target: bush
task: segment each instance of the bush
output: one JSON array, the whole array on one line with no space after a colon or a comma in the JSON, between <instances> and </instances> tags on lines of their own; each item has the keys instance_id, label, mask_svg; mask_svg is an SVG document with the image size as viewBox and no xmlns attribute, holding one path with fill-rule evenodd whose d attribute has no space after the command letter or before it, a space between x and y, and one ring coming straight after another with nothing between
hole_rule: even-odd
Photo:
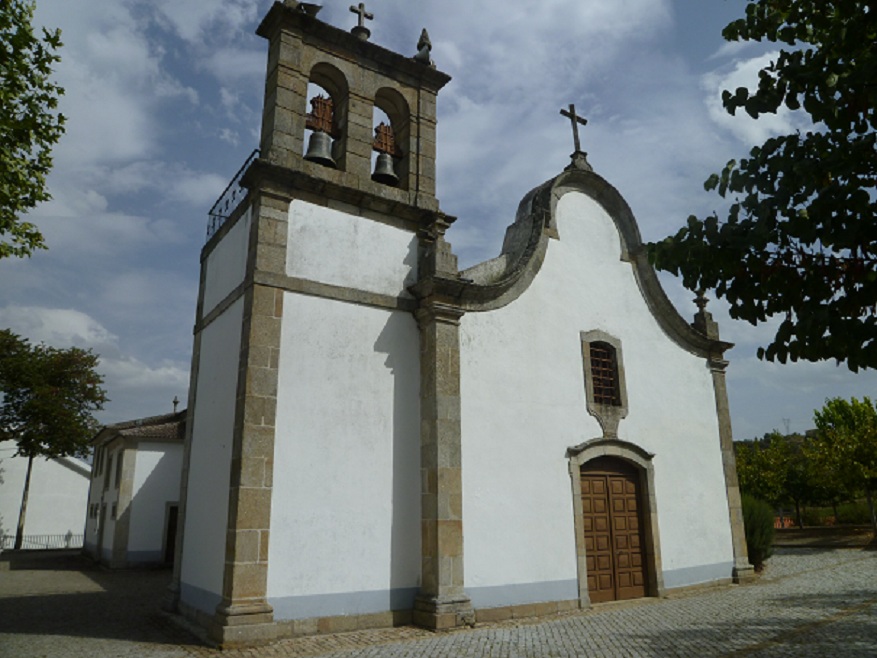
<instances>
[{"instance_id":1,"label":"bush","mask_svg":"<svg viewBox=\"0 0 877 658\"><path fill-rule=\"evenodd\" d=\"M869 525L871 522L870 513L868 509L867 502L854 502L838 505L838 524L847 525Z\"/></svg>"},{"instance_id":2,"label":"bush","mask_svg":"<svg viewBox=\"0 0 877 658\"><path fill-rule=\"evenodd\" d=\"M774 536L774 512L770 505L747 494L742 494L742 506L745 536L749 561L754 567L756 571L761 571L764 566L764 561L772 555L772 547Z\"/></svg>"}]
</instances>

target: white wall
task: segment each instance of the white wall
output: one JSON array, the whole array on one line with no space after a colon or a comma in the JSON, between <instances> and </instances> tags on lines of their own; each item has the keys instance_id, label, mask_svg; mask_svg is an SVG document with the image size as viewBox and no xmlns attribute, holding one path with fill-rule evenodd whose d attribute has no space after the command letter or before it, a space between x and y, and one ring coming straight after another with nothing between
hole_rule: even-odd
<instances>
[{"instance_id":1,"label":"white wall","mask_svg":"<svg viewBox=\"0 0 877 658\"><path fill-rule=\"evenodd\" d=\"M204 287L203 314L206 315L244 280L248 248L251 218L251 209L248 208L244 214L227 233L209 255L207 259Z\"/></svg>"},{"instance_id":2,"label":"white wall","mask_svg":"<svg viewBox=\"0 0 877 658\"><path fill-rule=\"evenodd\" d=\"M290 205L288 228L287 275L318 282L396 296L410 296L406 288L417 281L417 239L414 233L369 219L294 199Z\"/></svg>"},{"instance_id":3,"label":"white wall","mask_svg":"<svg viewBox=\"0 0 877 658\"><path fill-rule=\"evenodd\" d=\"M533 592L577 579L571 487L565 451L569 447L602 435L598 423L586 410L580 332L599 329L621 339L630 414L619 426L619 437L654 453L655 479L663 568L683 579L696 580L706 567L726 565L729 577L732 551L711 376L704 360L685 352L665 335L649 311L634 278L631 264L620 261L620 240L614 223L601 207L582 193L568 193L557 203L558 240L551 240L543 267L521 298L494 312L466 314L461 323L461 349L465 576L476 606L479 589L527 583Z\"/></svg>"},{"instance_id":4,"label":"white wall","mask_svg":"<svg viewBox=\"0 0 877 658\"><path fill-rule=\"evenodd\" d=\"M32 472L24 533L25 537L37 535L83 535L85 522L90 467L84 462L75 458L46 459L39 457L34 460ZM16 532L27 466L27 458L13 456L17 448L13 441L0 442L0 534L14 536Z\"/></svg>"},{"instance_id":5,"label":"white wall","mask_svg":"<svg viewBox=\"0 0 877 658\"><path fill-rule=\"evenodd\" d=\"M239 299L202 331L196 397L192 422L192 435L187 500L181 568L181 597L183 601L212 613L221 596L226 539L231 457L242 322L243 300Z\"/></svg>"},{"instance_id":6,"label":"white wall","mask_svg":"<svg viewBox=\"0 0 877 658\"><path fill-rule=\"evenodd\" d=\"M136 559L139 553L145 558L149 556L161 558L163 554L163 540L166 521L166 503L179 501L183 446L180 442L166 443L139 442L135 465L128 546L129 553Z\"/></svg>"},{"instance_id":7,"label":"white wall","mask_svg":"<svg viewBox=\"0 0 877 658\"><path fill-rule=\"evenodd\" d=\"M420 567L419 383L418 332L413 315L289 293L284 298L272 504L268 596L278 619L375 612L397 607L409 608L417 586Z\"/></svg>"}]
</instances>

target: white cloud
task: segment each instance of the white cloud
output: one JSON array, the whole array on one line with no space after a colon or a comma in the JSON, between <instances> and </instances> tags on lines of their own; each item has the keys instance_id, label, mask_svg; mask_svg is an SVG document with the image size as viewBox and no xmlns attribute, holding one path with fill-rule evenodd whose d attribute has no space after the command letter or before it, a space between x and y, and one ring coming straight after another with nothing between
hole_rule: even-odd
<instances>
[{"instance_id":1,"label":"white cloud","mask_svg":"<svg viewBox=\"0 0 877 658\"><path fill-rule=\"evenodd\" d=\"M248 0L198 0L198 2L181 2L177 0L153 0L159 13L172 27L182 39L191 42L201 41L213 35L226 36L230 33L234 34L251 25L258 20L259 3Z\"/></svg>"},{"instance_id":2,"label":"white cloud","mask_svg":"<svg viewBox=\"0 0 877 658\"><path fill-rule=\"evenodd\" d=\"M101 421L106 423L139 416L163 413L171 410L171 401L174 395L185 401L189 372L188 363L163 359L154 364L147 363L127 352L119 337L105 328L102 324L87 314L74 309L8 305L0 308L0 327L6 327L35 344L42 342L58 348L78 347L92 350L100 356L97 370L104 378L104 387L111 401L98 416Z\"/></svg>"},{"instance_id":3,"label":"white cloud","mask_svg":"<svg viewBox=\"0 0 877 658\"><path fill-rule=\"evenodd\" d=\"M227 176L221 176L217 174L186 172L183 175L177 176L168 189L169 198L175 201L180 201L207 210L219 196L227 185L229 181Z\"/></svg>"},{"instance_id":4,"label":"white cloud","mask_svg":"<svg viewBox=\"0 0 877 658\"><path fill-rule=\"evenodd\" d=\"M801 111L793 112L781 105L776 114L762 114L756 121L740 108L734 116L727 113L722 104L721 97L723 89L733 93L738 87L745 87L753 91L758 85L758 72L767 66L779 56L776 50L752 58L735 61L731 68L723 67L704 76L701 82L706 93L706 103L710 117L719 126L729 131L742 142L747 145L760 144L772 136L788 134L809 124Z\"/></svg>"},{"instance_id":5,"label":"white cloud","mask_svg":"<svg viewBox=\"0 0 877 658\"><path fill-rule=\"evenodd\" d=\"M88 315L78 310L21 306L8 306L0 308L0 326L9 328L14 332L34 342L42 342L58 348L64 348L73 346L87 349L92 348L98 351L109 349L117 353L117 337Z\"/></svg>"}]
</instances>

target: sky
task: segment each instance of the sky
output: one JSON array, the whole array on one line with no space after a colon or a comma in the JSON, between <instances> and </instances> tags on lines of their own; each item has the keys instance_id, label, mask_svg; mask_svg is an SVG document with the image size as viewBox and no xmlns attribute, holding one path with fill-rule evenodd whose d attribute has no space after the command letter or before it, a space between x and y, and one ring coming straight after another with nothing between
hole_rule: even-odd
<instances>
[{"instance_id":1,"label":"sky","mask_svg":"<svg viewBox=\"0 0 877 658\"><path fill-rule=\"evenodd\" d=\"M67 117L67 132L57 146L49 186L53 199L29 213L50 246L28 259L0 260L0 324L36 342L90 348L97 352L110 401L97 418L104 423L171 412L173 397L186 401L201 248L204 244L208 210L252 150L258 146L267 44L254 33L271 0L38 0L36 23L62 29L63 47L55 78L66 90L60 109ZM703 190L703 180L765 138L803 126L803 118L789 111L756 121L723 113L720 90L750 84L772 55L769 45L725 43L721 27L744 13L745 0L371 0L371 41L395 51L413 56L422 27L429 29L436 66L454 78L438 95L437 195L443 211L458 218L448 234L462 269L498 255L504 232L525 192L561 172L573 150L570 123L558 113L572 102L589 123L579 133L593 168L617 188L630 204L646 242L674 234L690 214L704 215L723 208L721 198ZM812 427L812 414L828 397L877 396L877 372L852 373L831 363L774 364L756 360L755 349L773 336L774 323L756 327L729 318L720 299L709 304L725 339L734 343L727 378L735 439L749 439L773 430L800 432ZM345 30L356 24L348 0L325 0L319 18ZM684 318L696 311L690 294L672 276L661 274L663 286Z\"/></svg>"}]
</instances>

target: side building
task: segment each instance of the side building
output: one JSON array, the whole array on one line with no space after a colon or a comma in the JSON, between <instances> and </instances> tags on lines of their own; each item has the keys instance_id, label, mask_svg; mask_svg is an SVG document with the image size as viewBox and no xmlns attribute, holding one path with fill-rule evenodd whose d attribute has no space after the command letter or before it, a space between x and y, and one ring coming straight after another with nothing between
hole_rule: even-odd
<instances>
[{"instance_id":1,"label":"side building","mask_svg":"<svg viewBox=\"0 0 877 658\"><path fill-rule=\"evenodd\" d=\"M187 414L184 410L175 413L132 420L106 426L100 430L91 442L94 451L85 528L84 552L95 560L113 568L169 564L173 562L178 515L184 438Z\"/></svg>"}]
</instances>

